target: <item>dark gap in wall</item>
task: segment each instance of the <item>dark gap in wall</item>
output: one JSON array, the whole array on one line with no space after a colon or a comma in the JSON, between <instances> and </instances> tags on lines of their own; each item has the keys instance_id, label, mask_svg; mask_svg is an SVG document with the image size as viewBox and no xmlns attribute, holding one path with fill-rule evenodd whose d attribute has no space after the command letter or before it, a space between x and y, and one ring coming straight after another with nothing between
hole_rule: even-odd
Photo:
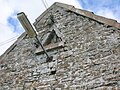
<instances>
[{"instance_id":1,"label":"dark gap in wall","mask_svg":"<svg viewBox=\"0 0 120 90\"><path fill-rule=\"evenodd\" d=\"M51 62L53 60L53 56L51 56L45 60L47 61L45 62Z\"/></svg>"},{"instance_id":2,"label":"dark gap in wall","mask_svg":"<svg viewBox=\"0 0 120 90\"><path fill-rule=\"evenodd\" d=\"M109 28L113 26L107 25L107 28Z\"/></svg>"},{"instance_id":3,"label":"dark gap in wall","mask_svg":"<svg viewBox=\"0 0 120 90\"><path fill-rule=\"evenodd\" d=\"M53 67L50 67L51 70Z\"/></svg>"},{"instance_id":4,"label":"dark gap in wall","mask_svg":"<svg viewBox=\"0 0 120 90\"><path fill-rule=\"evenodd\" d=\"M52 71L51 70L50 75L52 75L56 74L56 70Z\"/></svg>"}]
</instances>

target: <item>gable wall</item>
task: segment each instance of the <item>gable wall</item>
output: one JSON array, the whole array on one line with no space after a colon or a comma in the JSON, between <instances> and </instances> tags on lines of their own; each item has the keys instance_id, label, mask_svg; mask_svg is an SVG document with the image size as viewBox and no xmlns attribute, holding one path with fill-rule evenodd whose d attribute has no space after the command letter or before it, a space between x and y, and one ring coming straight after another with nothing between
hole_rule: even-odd
<instances>
[{"instance_id":1,"label":"gable wall","mask_svg":"<svg viewBox=\"0 0 120 90\"><path fill-rule=\"evenodd\" d=\"M65 45L64 43L64 48L55 49L49 50L48 54L53 56L53 61L46 63L46 57L44 54L36 55L34 53L36 49L32 42L36 42L32 39L28 39L28 37L27 37L23 40L21 42L17 43L17 46L8 54L3 57L0 62L1 63L0 74L0 90L30 90L34 89L47 90L53 89L52 90L93 90L110 90L114 89L118 90L120 87L120 79L119 81L120 69L119 71L120 64L119 59L120 61L120 30L114 28L107 25L90 19L75 13L63 8L54 6L54 9L52 9L48 12L52 12L54 19L54 24L50 26L48 25L49 13L46 17L45 15L39 22L39 17L36 21L35 26L39 34L39 40L43 33L44 33L53 28L54 26L64 35ZM52 70L57 72L55 74L51 74ZM45 31L42 33L40 32Z\"/></svg>"}]
</instances>

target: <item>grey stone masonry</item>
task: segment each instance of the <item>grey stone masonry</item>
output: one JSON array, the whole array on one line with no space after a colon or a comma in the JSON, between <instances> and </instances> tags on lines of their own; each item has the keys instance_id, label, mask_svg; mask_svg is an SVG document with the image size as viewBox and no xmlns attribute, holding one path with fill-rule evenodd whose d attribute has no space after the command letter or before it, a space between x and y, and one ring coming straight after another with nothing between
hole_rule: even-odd
<instances>
[{"instance_id":1,"label":"grey stone masonry","mask_svg":"<svg viewBox=\"0 0 120 90\"><path fill-rule=\"evenodd\" d=\"M24 33L0 58L0 90L120 90L120 32L119 23L113 20L105 18L95 15L95 16L91 13L87 11L77 9L72 6L64 4L59 3L55 3L36 19L34 25L38 34L38 38L42 43L48 53L48 55L53 57L52 61L48 61L46 56L42 49L39 46L34 38L30 38Z\"/></svg>"}]
</instances>

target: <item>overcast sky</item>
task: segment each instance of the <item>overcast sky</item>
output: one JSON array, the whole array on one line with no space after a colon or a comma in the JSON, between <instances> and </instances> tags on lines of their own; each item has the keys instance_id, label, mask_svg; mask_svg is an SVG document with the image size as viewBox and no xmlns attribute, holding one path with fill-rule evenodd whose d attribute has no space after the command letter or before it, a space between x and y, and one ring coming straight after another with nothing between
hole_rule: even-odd
<instances>
[{"instance_id":1,"label":"overcast sky","mask_svg":"<svg viewBox=\"0 0 120 90\"><path fill-rule=\"evenodd\" d=\"M21 35L24 31L16 17L16 14L20 12L25 12L31 23L33 23L38 16L45 10L45 8L42 2L42 0L0 0L0 55L15 41L17 37ZM120 0L43 0L45 1L49 4L47 5L50 6L55 2L60 2L68 4L73 5L78 8L91 11L98 15L99 15L110 18L115 19L119 22L120 22Z\"/></svg>"}]
</instances>

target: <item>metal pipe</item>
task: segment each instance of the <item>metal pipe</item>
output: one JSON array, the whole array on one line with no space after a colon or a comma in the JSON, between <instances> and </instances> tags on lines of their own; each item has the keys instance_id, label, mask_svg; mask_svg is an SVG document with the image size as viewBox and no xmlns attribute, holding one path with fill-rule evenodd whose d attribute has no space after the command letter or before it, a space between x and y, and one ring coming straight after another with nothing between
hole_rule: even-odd
<instances>
[{"instance_id":1,"label":"metal pipe","mask_svg":"<svg viewBox=\"0 0 120 90\"><path fill-rule=\"evenodd\" d=\"M38 42L41 47L45 53L48 59L50 60L51 59L47 53L47 51L46 51L41 43L37 37L37 35L35 38Z\"/></svg>"}]
</instances>

